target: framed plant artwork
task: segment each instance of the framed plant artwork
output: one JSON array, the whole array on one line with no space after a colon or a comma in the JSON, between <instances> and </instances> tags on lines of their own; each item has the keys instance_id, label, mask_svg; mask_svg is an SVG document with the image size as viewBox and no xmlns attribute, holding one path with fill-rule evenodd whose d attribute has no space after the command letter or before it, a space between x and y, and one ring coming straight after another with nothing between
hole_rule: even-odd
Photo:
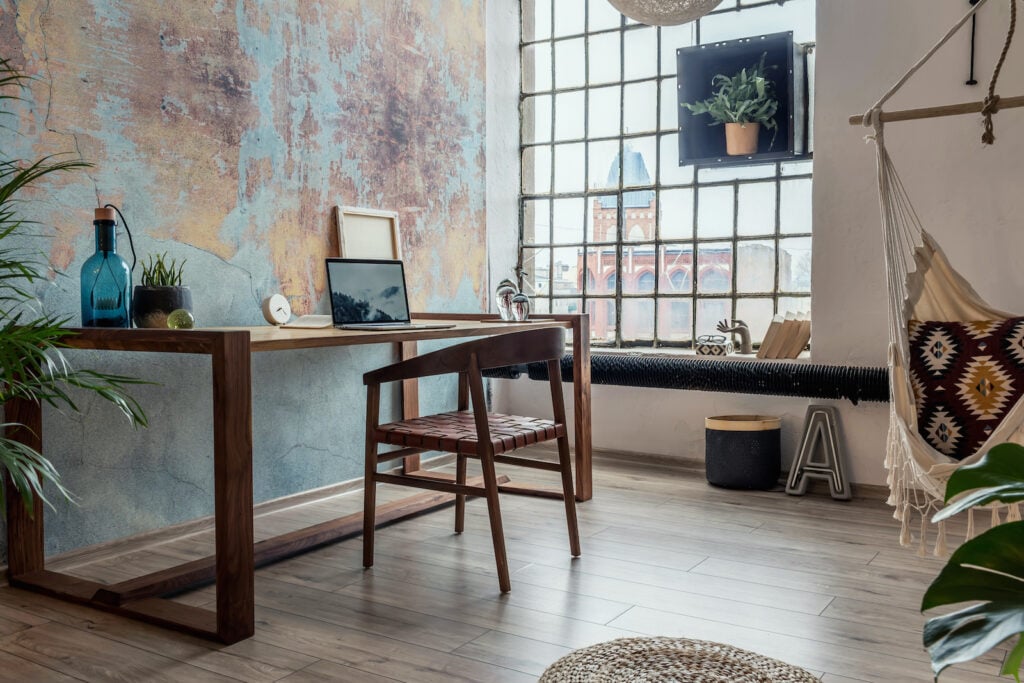
<instances>
[{"instance_id":1,"label":"framed plant artwork","mask_svg":"<svg viewBox=\"0 0 1024 683\"><path fill-rule=\"evenodd\" d=\"M340 249L340 256L344 258L392 259L402 259L398 212L393 211L343 206L334 206L334 219L338 234Z\"/></svg>"}]
</instances>

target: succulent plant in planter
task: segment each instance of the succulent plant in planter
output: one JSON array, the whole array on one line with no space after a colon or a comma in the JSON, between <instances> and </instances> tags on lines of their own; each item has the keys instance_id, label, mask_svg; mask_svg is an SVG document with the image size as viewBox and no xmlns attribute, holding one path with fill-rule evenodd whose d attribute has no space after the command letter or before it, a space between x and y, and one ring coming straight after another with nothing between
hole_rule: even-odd
<instances>
[{"instance_id":1,"label":"succulent plant in planter","mask_svg":"<svg viewBox=\"0 0 1024 683\"><path fill-rule=\"evenodd\" d=\"M182 285L185 259L180 264L174 259L168 260L167 253L151 256L143 265L142 284L135 287L133 297L133 321L138 328L167 328L170 322L177 326L176 321L182 314L168 318L179 310L187 311L191 319L192 307L192 297L190 288Z\"/></svg>"},{"instance_id":2,"label":"succulent plant in planter","mask_svg":"<svg viewBox=\"0 0 1024 683\"><path fill-rule=\"evenodd\" d=\"M758 62L730 76L718 73L711 81L715 89L711 97L705 100L681 104L695 115L708 114L713 120L709 125L725 124L727 155L745 155L757 152L760 127L774 131L768 149L773 147L778 128L775 116L779 104L774 92L774 84L766 75L766 65L767 52L764 52Z\"/></svg>"}]
</instances>

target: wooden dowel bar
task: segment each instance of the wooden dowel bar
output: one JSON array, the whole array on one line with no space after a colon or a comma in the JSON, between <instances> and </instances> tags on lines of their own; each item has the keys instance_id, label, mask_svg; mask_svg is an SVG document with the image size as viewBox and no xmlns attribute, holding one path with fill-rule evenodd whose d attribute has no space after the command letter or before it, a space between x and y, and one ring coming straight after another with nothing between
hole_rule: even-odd
<instances>
[{"instance_id":1,"label":"wooden dowel bar","mask_svg":"<svg viewBox=\"0 0 1024 683\"><path fill-rule=\"evenodd\" d=\"M377 454L377 462L380 463L402 458L414 456L427 451L428 449L408 447L393 451Z\"/></svg>"},{"instance_id":2,"label":"wooden dowel bar","mask_svg":"<svg viewBox=\"0 0 1024 683\"><path fill-rule=\"evenodd\" d=\"M952 116L968 114L980 114L984 106L982 101L962 103L888 112L883 111L880 118L882 122L893 122ZM1018 108L1024 106L1024 95L1000 98L997 111L1007 109ZM848 120L850 125L859 126L863 125L863 114L850 115Z\"/></svg>"},{"instance_id":3,"label":"wooden dowel bar","mask_svg":"<svg viewBox=\"0 0 1024 683\"><path fill-rule=\"evenodd\" d=\"M483 487L470 485L462 486L454 483L436 479L416 476L406 475L377 474L374 478L377 482L396 485L409 486L454 494L458 493L476 496L483 496L487 493Z\"/></svg>"},{"instance_id":4,"label":"wooden dowel bar","mask_svg":"<svg viewBox=\"0 0 1024 683\"><path fill-rule=\"evenodd\" d=\"M535 488L520 484L510 484L499 485L498 488L500 492L511 495L515 495L563 500L565 496L561 490L545 488Z\"/></svg>"},{"instance_id":5,"label":"wooden dowel bar","mask_svg":"<svg viewBox=\"0 0 1024 683\"><path fill-rule=\"evenodd\" d=\"M535 460L517 456L501 455L495 455L494 458L495 463L512 465L536 469L559 472L561 469L559 463L540 460Z\"/></svg>"}]
</instances>

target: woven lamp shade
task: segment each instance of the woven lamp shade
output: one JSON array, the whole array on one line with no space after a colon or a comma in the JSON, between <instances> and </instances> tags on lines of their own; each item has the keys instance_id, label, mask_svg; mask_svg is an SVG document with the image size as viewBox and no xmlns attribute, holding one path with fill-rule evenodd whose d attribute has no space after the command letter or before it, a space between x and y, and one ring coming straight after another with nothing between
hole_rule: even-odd
<instances>
[{"instance_id":1,"label":"woven lamp shade","mask_svg":"<svg viewBox=\"0 0 1024 683\"><path fill-rule=\"evenodd\" d=\"M610 4L627 17L644 24L656 26L678 25L696 20L713 10L723 0L609 0Z\"/></svg>"}]
</instances>

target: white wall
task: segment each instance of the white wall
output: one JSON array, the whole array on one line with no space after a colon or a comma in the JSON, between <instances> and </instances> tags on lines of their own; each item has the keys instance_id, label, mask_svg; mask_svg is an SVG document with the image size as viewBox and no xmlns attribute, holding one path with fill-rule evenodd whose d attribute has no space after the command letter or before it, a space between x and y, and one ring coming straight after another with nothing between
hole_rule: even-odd
<instances>
[{"instance_id":1,"label":"white wall","mask_svg":"<svg viewBox=\"0 0 1024 683\"><path fill-rule=\"evenodd\" d=\"M886 303L873 148L864 142L865 130L847 125L848 115L864 111L969 8L959 0L818 0L817 17L814 189L813 362L876 366L886 363ZM1024 311L1024 231L1018 227L1024 214L1024 191L1019 161L1024 157L1024 108L996 115L996 145L982 146L980 117L970 116L893 124L887 128L887 144L925 227L939 240L956 267L997 307ZM762 412L784 417L784 453L791 455L808 399L594 386L594 447L696 458L703 457L703 418L712 414ZM966 31L952 40L887 106L890 110L981 99L1005 33L1008 11L1005 2L989 2L978 15L977 87L966 86L969 43ZM884 485L883 451L888 406L837 402L852 481ZM496 382L495 392L499 410L531 410L545 401L542 382ZM488 228L499 225L490 235L493 265L515 251L515 213L493 217L489 209ZM998 91L1007 96L1024 93L1024 36L1010 54ZM512 25L491 26L491 32L516 30ZM514 150L500 163L516 163ZM498 124L488 120L489 132Z\"/></svg>"}]
</instances>

